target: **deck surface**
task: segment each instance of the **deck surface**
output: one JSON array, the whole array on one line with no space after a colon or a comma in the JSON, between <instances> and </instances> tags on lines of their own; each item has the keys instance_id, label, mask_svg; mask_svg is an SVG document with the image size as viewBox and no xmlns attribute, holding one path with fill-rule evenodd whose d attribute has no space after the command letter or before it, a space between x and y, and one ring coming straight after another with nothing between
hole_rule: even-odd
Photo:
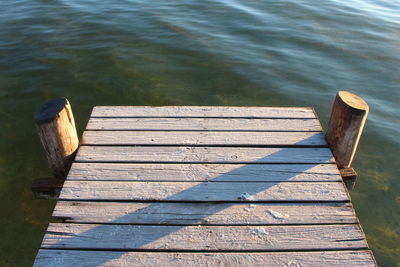
<instances>
[{"instance_id":1,"label":"deck surface","mask_svg":"<svg viewBox=\"0 0 400 267\"><path fill-rule=\"evenodd\" d=\"M63 222L50 223L35 261L35 266L285 266L376 266L375 262L355 213L331 152L324 138L320 124L311 108L217 107L95 107L83 136L81 145L52 215Z\"/></svg>"}]
</instances>

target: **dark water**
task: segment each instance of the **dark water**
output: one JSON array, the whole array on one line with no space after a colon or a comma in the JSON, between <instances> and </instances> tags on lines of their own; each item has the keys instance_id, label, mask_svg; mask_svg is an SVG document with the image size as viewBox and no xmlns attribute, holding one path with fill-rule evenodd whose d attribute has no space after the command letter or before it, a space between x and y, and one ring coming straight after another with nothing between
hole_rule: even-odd
<instances>
[{"instance_id":1,"label":"dark water","mask_svg":"<svg viewBox=\"0 0 400 267\"><path fill-rule=\"evenodd\" d=\"M400 258L400 158L400 1L339 0L335 1L192 1L28 0L1 0L0 5L0 204L1 266L28 266L32 263L51 215L54 202L34 200L30 192L31 179L50 175L33 124L33 113L44 101L64 95L71 101L79 130L83 130L92 107L96 105L249 105L276 106L314 106L325 125L335 93L342 89L349 90L363 97L370 105L371 112L357 157L353 165L360 174L356 189L351 194L356 210L368 239L369 244L381 266L399 266Z\"/></svg>"}]
</instances>

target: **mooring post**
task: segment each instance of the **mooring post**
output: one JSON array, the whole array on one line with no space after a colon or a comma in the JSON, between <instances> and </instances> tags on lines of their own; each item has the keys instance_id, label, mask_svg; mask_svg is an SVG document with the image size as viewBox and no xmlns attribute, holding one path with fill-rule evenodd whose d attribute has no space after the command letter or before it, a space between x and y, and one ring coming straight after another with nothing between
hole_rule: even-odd
<instances>
[{"instance_id":1,"label":"mooring post","mask_svg":"<svg viewBox=\"0 0 400 267\"><path fill-rule=\"evenodd\" d=\"M361 98L347 91L339 91L336 96L332 109L332 111L326 134L326 138L334 156L338 167L347 186L351 189L354 187L355 181L357 175L351 165L368 115L369 107L367 103Z\"/></svg>"},{"instance_id":2,"label":"mooring post","mask_svg":"<svg viewBox=\"0 0 400 267\"><path fill-rule=\"evenodd\" d=\"M72 112L71 107L67 99L63 98L59 98L48 102L41 107L35 114L34 118L39 136L45 151L49 166L52 171L55 178L61 179L65 179L67 175L72 163L79 144L79 141Z\"/></svg>"}]
</instances>

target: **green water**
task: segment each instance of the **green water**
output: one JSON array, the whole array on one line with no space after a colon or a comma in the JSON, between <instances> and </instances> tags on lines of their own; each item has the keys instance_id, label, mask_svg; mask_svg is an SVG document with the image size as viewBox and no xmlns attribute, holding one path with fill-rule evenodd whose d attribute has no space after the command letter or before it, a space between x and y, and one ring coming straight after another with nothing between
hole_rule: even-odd
<instances>
[{"instance_id":1,"label":"green water","mask_svg":"<svg viewBox=\"0 0 400 267\"><path fill-rule=\"evenodd\" d=\"M323 1L317 5L315 1L141 1L23 0L1 0L0 7L0 204L1 209L0 224L0 266L31 266L50 218L54 202L34 200L30 191L31 181L35 178L48 176L49 172L33 122L33 114L40 105L53 98L64 96L71 101L79 132L83 131L92 107L96 105L248 105L271 106L314 106L325 126L334 96L338 90L349 90L363 97L370 105L371 111L354 165L360 175L355 190L351 192L353 203L376 259L381 266L400 266L400 181L399 177L400 123L400 1Z\"/></svg>"}]
</instances>

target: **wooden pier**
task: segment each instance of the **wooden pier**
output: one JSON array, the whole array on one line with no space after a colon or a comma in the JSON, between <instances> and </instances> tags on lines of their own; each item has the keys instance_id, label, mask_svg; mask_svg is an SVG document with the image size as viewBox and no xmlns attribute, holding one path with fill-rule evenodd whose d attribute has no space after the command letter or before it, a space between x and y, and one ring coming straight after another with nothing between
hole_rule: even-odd
<instances>
[{"instance_id":1,"label":"wooden pier","mask_svg":"<svg viewBox=\"0 0 400 267\"><path fill-rule=\"evenodd\" d=\"M375 262L355 213L331 151L326 141L320 124L312 108L220 107L169 107L99 106L94 108L75 159L64 184L53 214L60 222L50 223L35 261L34 266L286 266L376 266Z\"/></svg>"}]
</instances>

